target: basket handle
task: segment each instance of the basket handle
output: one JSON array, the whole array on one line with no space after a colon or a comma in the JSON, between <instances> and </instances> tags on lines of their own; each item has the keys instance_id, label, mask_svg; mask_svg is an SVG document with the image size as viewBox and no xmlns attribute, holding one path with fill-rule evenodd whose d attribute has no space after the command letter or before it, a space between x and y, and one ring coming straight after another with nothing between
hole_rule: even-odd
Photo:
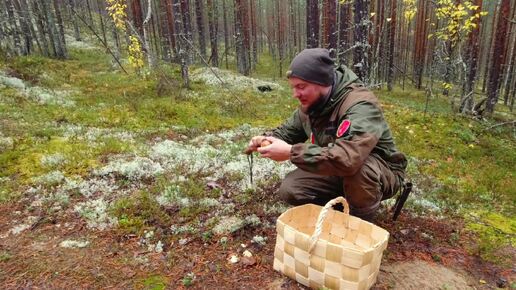
<instances>
[{"instance_id":1,"label":"basket handle","mask_svg":"<svg viewBox=\"0 0 516 290\"><path fill-rule=\"evenodd\" d=\"M312 236L311 237L311 244L308 252L311 253L317 242L322 231L322 225L325 218L330 208L339 203L342 203L344 206L344 214L349 215L349 205L344 197L340 196L333 199L326 203L326 204L320 212L317 221L315 230Z\"/></svg>"}]
</instances>

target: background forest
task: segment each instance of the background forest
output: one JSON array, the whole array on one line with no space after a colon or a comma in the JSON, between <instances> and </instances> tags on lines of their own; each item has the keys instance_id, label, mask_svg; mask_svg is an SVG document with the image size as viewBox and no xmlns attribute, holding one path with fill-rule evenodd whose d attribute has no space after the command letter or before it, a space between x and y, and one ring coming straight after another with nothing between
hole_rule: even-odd
<instances>
[{"instance_id":1,"label":"background forest","mask_svg":"<svg viewBox=\"0 0 516 290\"><path fill-rule=\"evenodd\" d=\"M516 1L412 0L369 1L263 0L0 0L0 284L8 288L123 288L156 289L189 287L298 289L303 287L272 270L276 217L288 208L273 195L282 177L295 167L287 161L279 164L255 157L251 184L248 158L241 153L250 137L282 123L296 106L284 77L294 55L306 47L328 47L337 63L347 65L377 94L399 148L409 156L408 176L415 188L398 222L390 221L389 202L385 202L379 222L391 235L375 289L491 289L496 288L515 289L516 203L516 122L513 110L516 91Z\"/></svg>"}]
</instances>

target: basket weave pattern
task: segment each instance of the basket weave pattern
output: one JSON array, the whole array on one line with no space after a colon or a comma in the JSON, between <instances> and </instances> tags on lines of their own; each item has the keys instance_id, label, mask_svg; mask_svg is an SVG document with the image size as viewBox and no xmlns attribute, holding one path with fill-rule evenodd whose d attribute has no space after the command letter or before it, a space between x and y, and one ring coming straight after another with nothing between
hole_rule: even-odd
<instances>
[{"instance_id":1,"label":"basket weave pattern","mask_svg":"<svg viewBox=\"0 0 516 290\"><path fill-rule=\"evenodd\" d=\"M389 233L378 226L349 215L346 204L346 209L345 213L329 210L323 219L319 237L312 237L322 208L321 206L309 204L289 209L277 219L277 235L273 268L304 285L314 288L326 287L332 289L368 289L375 283L379 269L383 252L387 245ZM311 251L312 242L316 243Z\"/></svg>"}]
</instances>

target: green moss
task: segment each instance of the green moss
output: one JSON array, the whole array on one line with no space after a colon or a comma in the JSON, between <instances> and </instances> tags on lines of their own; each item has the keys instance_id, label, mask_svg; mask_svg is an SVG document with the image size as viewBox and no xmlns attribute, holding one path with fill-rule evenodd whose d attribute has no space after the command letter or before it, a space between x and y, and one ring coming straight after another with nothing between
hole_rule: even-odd
<instances>
[{"instance_id":1,"label":"green moss","mask_svg":"<svg viewBox=\"0 0 516 290\"><path fill-rule=\"evenodd\" d=\"M158 275L155 275L142 279L140 283L143 289L152 290L160 290L167 289L168 282L168 278Z\"/></svg>"},{"instance_id":2,"label":"green moss","mask_svg":"<svg viewBox=\"0 0 516 290\"><path fill-rule=\"evenodd\" d=\"M10 174L20 174L25 182L29 182L32 178L49 172L55 170L60 170L66 176L78 175L81 176L86 176L92 168L96 168L99 164L96 158L97 153L91 145L84 142L58 137L54 137L46 142L42 142L36 145L29 142L24 144L21 149L23 153L18 156ZM55 166L47 166L42 163L42 157L46 155L51 155L53 154L59 154L63 155L66 162Z\"/></svg>"},{"instance_id":3,"label":"green moss","mask_svg":"<svg viewBox=\"0 0 516 290\"><path fill-rule=\"evenodd\" d=\"M9 261L12 257L12 256L9 252L5 251L0 251L0 262L5 262Z\"/></svg>"},{"instance_id":4,"label":"green moss","mask_svg":"<svg viewBox=\"0 0 516 290\"><path fill-rule=\"evenodd\" d=\"M123 232L130 233L141 234L145 228L151 227L168 228L171 223L171 218L160 206L156 201L155 197L148 192L142 191L132 196L122 198L116 201L114 205L110 210L112 214L123 222L118 226Z\"/></svg>"},{"instance_id":5,"label":"green moss","mask_svg":"<svg viewBox=\"0 0 516 290\"><path fill-rule=\"evenodd\" d=\"M480 256L485 259L503 265L505 264L509 266L512 262L512 258L507 256L507 253L502 252L505 247L516 247L516 220L514 217L499 215L501 214L485 211L478 211L480 212L475 212L468 216L468 221L466 228L474 233L478 240L477 251Z\"/></svg>"}]
</instances>

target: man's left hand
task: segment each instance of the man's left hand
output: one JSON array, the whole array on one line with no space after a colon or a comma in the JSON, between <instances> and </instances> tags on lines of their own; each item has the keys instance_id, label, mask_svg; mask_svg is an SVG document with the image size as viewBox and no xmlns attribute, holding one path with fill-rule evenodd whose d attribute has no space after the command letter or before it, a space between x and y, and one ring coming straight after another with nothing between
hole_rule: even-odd
<instances>
[{"instance_id":1,"label":"man's left hand","mask_svg":"<svg viewBox=\"0 0 516 290\"><path fill-rule=\"evenodd\" d=\"M266 139L272 143L268 146L256 148L263 158L264 157L277 161L284 161L290 159L290 153L292 145L291 145L280 139L273 137L266 137Z\"/></svg>"}]
</instances>

